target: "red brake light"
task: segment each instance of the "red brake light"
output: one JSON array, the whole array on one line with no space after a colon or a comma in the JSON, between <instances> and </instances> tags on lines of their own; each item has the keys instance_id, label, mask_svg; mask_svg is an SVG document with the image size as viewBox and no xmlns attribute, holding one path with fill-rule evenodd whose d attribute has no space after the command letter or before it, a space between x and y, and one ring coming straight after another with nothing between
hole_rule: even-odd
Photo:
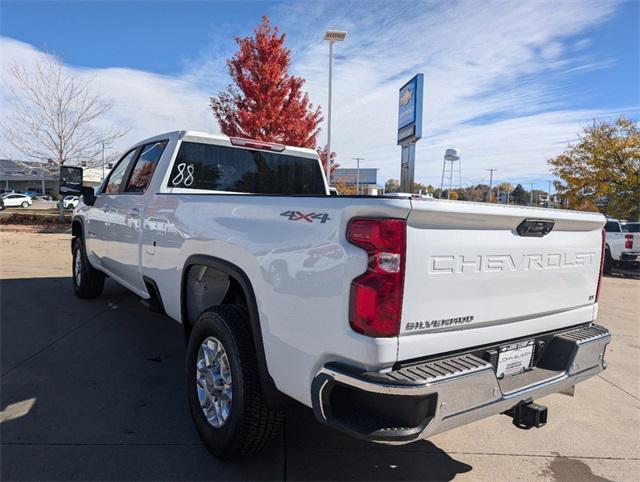
<instances>
[{"instance_id":1,"label":"red brake light","mask_svg":"<svg viewBox=\"0 0 640 482\"><path fill-rule=\"evenodd\" d=\"M605 254L606 234L604 227L602 230L601 257L601 261L600 266L599 275L595 300L596 304L598 302L599 298L601 283L603 275L603 271L605 258Z\"/></svg>"},{"instance_id":2,"label":"red brake light","mask_svg":"<svg viewBox=\"0 0 640 482\"><path fill-rule=\"evenodd\" d=\"M255 149L268 150L276 152L281 152L285 150L285 146L281 144L271 143L260 141L248 139L239 138L235 137L231 137L230 141L232 145L237 146Z\"/></svg>"},{"instance_id":3,"label":"red brake light","mask_svg":"<svg viewBox=\"0 0 640 482\"><path fill-rule=\"evenodd\" d=\"M626 234L625 237L625 249L632 249L633 247L633 234Z\"/></svg>"},{"instance_id":4,"label":"red brake light","mask_svg":"<svg viewBox=\"0 0 640 482\"><path fill-rule=\"evenodd\" d=\"M349 319L352 329L367 336L382 337L390 337L399 335L404 283L406 240L406 222L401 219L352 219L347 229L347 240L368 252L368 270L352 282L350 293Z\"/></svg>"}]
</instances>

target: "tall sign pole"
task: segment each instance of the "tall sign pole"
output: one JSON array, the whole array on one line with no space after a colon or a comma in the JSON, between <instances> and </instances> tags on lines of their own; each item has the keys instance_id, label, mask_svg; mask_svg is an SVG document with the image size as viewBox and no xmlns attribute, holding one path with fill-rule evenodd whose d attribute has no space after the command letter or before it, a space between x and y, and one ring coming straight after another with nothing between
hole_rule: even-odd
<instances>
[{"instance_id":1,"label":"tall sign pole","mask_svg":"<svg viewBox=\"0 0 640 482\"><path fill-rule=\"evenodd\" d=\"M400 188L400 192L413 193L415 165L415 149L417 141L422 137L423 86L424 82L424 76L420 73L415 76L408 82L399 89L399 99L398 132L397 141L401 148L401 165Z\"/></svg>"}]
</instances>

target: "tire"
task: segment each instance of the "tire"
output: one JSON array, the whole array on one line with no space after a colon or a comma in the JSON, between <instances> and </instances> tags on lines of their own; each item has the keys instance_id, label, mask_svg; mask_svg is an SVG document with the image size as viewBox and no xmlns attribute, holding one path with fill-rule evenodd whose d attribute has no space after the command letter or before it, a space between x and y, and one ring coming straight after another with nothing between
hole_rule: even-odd
<instances>
[{"instance_id":1,"label":"tire","mask_svg":"<svg viewBox=\"0 0 640 482\"><path fill-rule=\"evenodd\" d=\"M73 249L72 274L73 289L76 295L80 298L86 299L95 298L101 295L103 290L104 285L105 275L91 266L87 258L82 238L79 237L74 240Z\"/></svg>"},{"instance_id":2,"label":"tire","mask_svg":"<svg viewBox=\"0 0 640 482\"><path fill-rule=\"evenodd\" d=\"M29 204L27 201L23 201L21 204L21 205L23 208L27 208L29 205Z\"/></svg>"},{"instance_id":3,"label":"tire","mask_svg":"<svg viewBox=\"0 0 640 482\"><path fill-rule=\"evenodd\" d=\"M248 312L244 305L230 305L219 306L202 314L198 319L190 335L186 356L185 373L188 400L192 417L202 441L210 452L219 459L235 459L249 456L267 446L279 430L283 417L282 412L272 410L266 405L261 392L258 368L253 341L249 328ZM215 420L210 422L200 401L198 387L214 385L206 383L199 385L197 381L209 368L199 371L197 365L204 341L219 343L224 350L224 356L216 366L226 366L226 374L230 373L229 385L231 394L227 416L222 422L214 416ZM208 388L200 388L200 394L206 394L212 391ZM224 376L217 378L225 384L225 391L229 389ZM226 398L221 395L220 404ZM220 353L219 349L213 353ZM217 412L213 409L209 413Z\"/></svg>"},{"instance_id":4,"label":"tire","mask_svg":"<svg viewBox=\"0 0 640 482\"><path fill-rule=\"evenodd\" d=\"M607 275L611 274L614 263L614 261L611 255L610 251L608 247L606 247L604 257L605 255L603 266L603 274Z\"/></svg>"}]
</instances>

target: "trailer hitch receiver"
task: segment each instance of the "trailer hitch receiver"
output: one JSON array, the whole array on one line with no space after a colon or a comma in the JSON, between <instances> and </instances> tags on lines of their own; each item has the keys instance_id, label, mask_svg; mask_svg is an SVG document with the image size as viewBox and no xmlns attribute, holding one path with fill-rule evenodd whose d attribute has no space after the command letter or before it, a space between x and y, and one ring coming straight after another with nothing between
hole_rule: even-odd
<instances>
[{"instance_id":1,"label":"trailer hitch receiver","mask_svg":"<svg viewBox=\"0 0 640 482\"><path fill-rule=\"evenodd\" d=\"M532 401L528 401L517 405L511 409L504 413L513 418L513 423L516 427L524 429L529 429L533 427L539 428L545 425L547 421L547 407L542 405L537 404Z\"/></svg>"}]
</instances>

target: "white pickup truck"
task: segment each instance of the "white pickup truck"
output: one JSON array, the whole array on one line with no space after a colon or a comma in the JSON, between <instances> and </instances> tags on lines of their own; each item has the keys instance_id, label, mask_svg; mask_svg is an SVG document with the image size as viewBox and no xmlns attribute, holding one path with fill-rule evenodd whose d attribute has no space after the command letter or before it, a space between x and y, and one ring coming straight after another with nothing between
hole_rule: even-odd
<instances>
[{"instance_id":1,"label":"white pickup truck","mask_svg":"<svg viewBox=\"0 0 640 482\"><path fill-rule=\"evenodd\" d=\"M607 219L605 226L605 254L603 270L605 274L610 274L614 268L631 269L638 269L640 265L640 231L637 227L638 223L630 223L624 226L617 219Z\"/></svg>"},{"instance_id":2,"label":"white pickup truck","mask_svg":"<svg viewBox=\"0 0 640 482\"><path fill-rule=\"evenodd\" d=\"M291 398L311 407L320 422L369 441L393 444L409 443L494 414L507 413L519 427L543 426L547 409L532 401L554 392L571 392L575 385L603 371L610 333L595 322L603 256L603 217L599 214L430 199L330 196L317 154L312 150L181 130L142 141L126 152L99 189L82 188L84 195L73 216L73 287L79 298L99 297L107 275L183 325L188 344L185 371L189 402L195 425L208 449L221 459L249 455L267 444L279 427L284 406ZM60 178L82 182L67 166Z\"/></svg>"}]
</instances>

